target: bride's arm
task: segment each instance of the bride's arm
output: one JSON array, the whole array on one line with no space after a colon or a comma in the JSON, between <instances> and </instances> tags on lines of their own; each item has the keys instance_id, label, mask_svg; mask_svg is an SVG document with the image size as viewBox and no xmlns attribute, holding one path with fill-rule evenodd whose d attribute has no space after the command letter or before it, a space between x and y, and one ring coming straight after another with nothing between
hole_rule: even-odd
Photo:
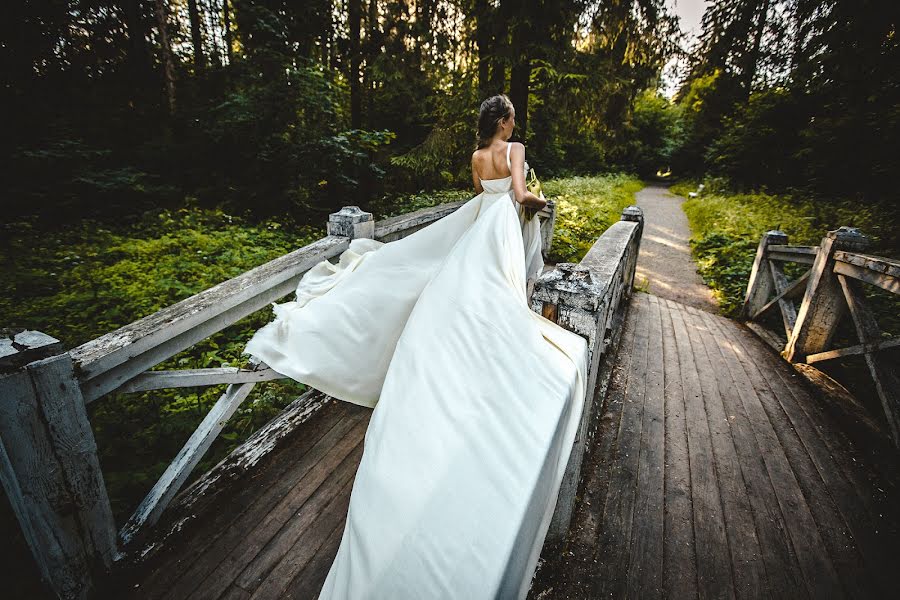
<instances>
[{"instance_id":1,"label":"bride's arm","mask_svg":"<svg viewBox=\"0 0 900 600\"><path fill-rule=\"evenodd\" d=\"M476 194L480 194L484 191L479 177L476 171L475 164L475 154L473 153L471 161L471 165L473 181L474 186Z\"/></svg>"},{"instance_id":2,"label":"bride's arm","mask_svg":"<svg viewBox=\"0 0 900 600\"><path fill-rule=\"evenodd\" d=\"M543 200L527 190L525 183L524 169L525 153L524 145L518 142L512 144L510 153L510 157L512 181L512 186L515 196L516 201L526 206L541 209L547 204L546 200Z\"/></svg>"}]
</instances>

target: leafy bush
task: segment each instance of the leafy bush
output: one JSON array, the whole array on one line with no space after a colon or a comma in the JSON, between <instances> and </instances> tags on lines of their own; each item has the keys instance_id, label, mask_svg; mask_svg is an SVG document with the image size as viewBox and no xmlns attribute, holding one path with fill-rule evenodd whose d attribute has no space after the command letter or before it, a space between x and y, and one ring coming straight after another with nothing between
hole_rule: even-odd
<instances>
[{"instance_id":1,"label":"leafy bush","mask_svg":"<svg viewBox=\"0 0 900 600\"><path fill-rule=\"evenodd\" d=\"M541 182L546 197L555 199L558 211L553 240L548 258L554 262L579 262L600 235L613 223L619 220L622 210L634 202L634 194L644 186L639 180L629 175L616 174L612 175L585 177L572 177Z\"/></svg>"},{"instance_id":2,"label":"leafy bush","mask_svg":"<svg viewBox=\"0 0 900 600\"><path fill-rule=\"evenodd\" d=\"M81 344L320 238L325 231L272 219L254 226L221 211L189 207L147 215L138 224L115 231L85 220L55 234L34 229L28 221L6 225L0 255L9 291L0 298L0 314L5 325L41 330L62 340L67 349ZM163 471L224 389L224 385L207 388L186 388L134 394L113 394L89 405L89 410L113 507L119 521L126 517ZM195 472L203 473L300 393L305 387L288 380L257 385ZM272 319L271 309L265 308L157 366L161 369L239 366L245 361L240 352L253 332Z\"/></svg>"},{"instance_id":3,"label":"leafy bush","mask_svg":"<svg viewBox=\"0 0 900 600\"><path fill-rule=\"evenodd\" d=\"M844 225L857 227L872 238L873 244L870 253L887 256L898 256L898 221L895 215L871 205L861 205L850 202L816 202L788 196L759 193L745 194L730 194L708 190L722 189L720 182L712 182L699 197L686 200L683 206L693 233L691 241L693 253L704 281L712 288L725 314L736 317L743 301L757 246L763 234L768 230L777 229L786 232L792 245L818 245L826 232ZM893 327L896 301L876 291L867 289L880 313L887 317L881 325L885 328ZM789 277L801 274L804 266L788 264L785 269ZM691 183L689 189L697 189Z\"/></svg>"}]
</instances>

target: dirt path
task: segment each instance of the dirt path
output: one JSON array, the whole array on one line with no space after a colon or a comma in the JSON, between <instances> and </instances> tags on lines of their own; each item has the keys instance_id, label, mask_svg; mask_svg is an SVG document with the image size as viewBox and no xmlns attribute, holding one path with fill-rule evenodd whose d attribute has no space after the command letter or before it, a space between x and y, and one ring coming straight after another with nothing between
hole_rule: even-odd
<instances>
[{"instance_id":1,"label":"dirt path","mask_svg":"<svg viewBox=\"0 0 900 600\"><path fill-rule=\"evenodd\" d=\"M635 286L646 289L649 282L649 293L715 313L719 309L710 289L704 284L696 269L696 264L691 257L689 244L690 232L687 219L681 207L684 199L669 192L664 186L650 185L636 194L637 205L644 211L645 224L636 272Z\"/></svg>"}]
</instances>

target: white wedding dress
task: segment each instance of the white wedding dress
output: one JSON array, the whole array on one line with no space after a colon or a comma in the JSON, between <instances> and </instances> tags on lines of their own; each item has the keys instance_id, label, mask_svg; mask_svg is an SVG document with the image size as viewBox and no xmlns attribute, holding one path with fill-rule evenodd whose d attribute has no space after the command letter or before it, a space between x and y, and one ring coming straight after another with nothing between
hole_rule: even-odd
<instances>
[{"instance_id":1,"label":"white wedding dress","mask_svg":"<svg viewBox=\"0 0 900 600\"><path fill-rule=\"evenodd\" d=\"M384 244L370 239L354 239L337 264L322 261L301 278L296 301L275 306L276 319L255 333L245 350L281 373L342 400L374 408L364 441L364 450L353 486L341 543L319 597L325 599L525 598L549 525L582 410L587 376L587 341L530 310L526 298L526 278L541 271L539 218L527 220L512 194L510 177L482 181L484 190L453 213L404 238Z\"/></svg>"}]
</instances>

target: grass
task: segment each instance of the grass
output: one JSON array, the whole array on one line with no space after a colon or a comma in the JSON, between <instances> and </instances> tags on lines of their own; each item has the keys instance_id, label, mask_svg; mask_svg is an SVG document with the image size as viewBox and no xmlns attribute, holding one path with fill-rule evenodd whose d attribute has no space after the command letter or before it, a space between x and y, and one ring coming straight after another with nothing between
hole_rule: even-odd
<instances>
[{"instance_id":1,"label":"grass","mask_svg":"<svg viewBox=\"0 0 900 600\"><path fill-rule=\"evenodd\" d=\"M683 206L692 231L691 247L701 275L713 291L726 315L737 316L742 303L758 243L765 231L776 229L788 233L790 245L818 245L825 233L843 225L857 227L872 239L871 254L897 257L898 220L895 212L883 206L863 205L853 202L816 202L800 198L759 193L737 194L705 191L697 197L686 200ZM883 328L896 331L897 298L866 285L875 310L884 317ZM801 274L805 267L801 265L787 265L788 276ZM692 181L672 190L682 195L685 188L695 191L696 185Z\"/></svg>"},{"instance_id":2,"label":"grass","mask_svg":"<svg viewBox=\"0 0 900 600\"><path fill-rule=\"evenodd\" d=\"M634 203L635 193L644 186L639 179L626 175L602 175L604 176L562 178L543 182L543 190L546 197L555 199L557 206L557 219L551 248L548 258L553 262L579 262L600 235L613 223L619 220L622 210Z\"/></svg>"}]
</instances>

